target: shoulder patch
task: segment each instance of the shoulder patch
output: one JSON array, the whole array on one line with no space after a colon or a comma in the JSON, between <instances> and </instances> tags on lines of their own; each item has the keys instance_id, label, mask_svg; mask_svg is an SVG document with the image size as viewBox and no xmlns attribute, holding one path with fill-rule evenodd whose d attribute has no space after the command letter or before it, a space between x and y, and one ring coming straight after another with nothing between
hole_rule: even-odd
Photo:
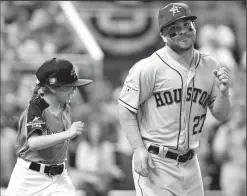
<instances>
[{"instance_id":1,"label":"shoulder patch","mask_svg":"<svg viewBox=\"0 0 247 196\"><path fill-rule=\"evenodd\" d=\"M34 117L34 119L30 122L28 122L26 126L32 128L41 128L45 126L46 124L47 123L39 118L41 117Z\"/></svg>"}]
</instances>

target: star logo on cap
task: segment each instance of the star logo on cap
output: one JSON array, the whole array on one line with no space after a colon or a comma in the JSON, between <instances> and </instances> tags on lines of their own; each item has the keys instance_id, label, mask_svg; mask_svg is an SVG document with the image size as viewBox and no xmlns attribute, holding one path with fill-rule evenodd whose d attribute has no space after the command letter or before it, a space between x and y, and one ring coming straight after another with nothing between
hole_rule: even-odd
<instances>
[{"instance_id":1,"label":"star logo on cap","mask_svg":"<svg viewBox=\"0 0 247 196\"><path fill-rule=\"evenodd\" d=\"M174 5L173 6L169 11L173 12L173 17L176 13L180 13L179 9L181 8L181 7Z\"/></svg>"}]
</instances>

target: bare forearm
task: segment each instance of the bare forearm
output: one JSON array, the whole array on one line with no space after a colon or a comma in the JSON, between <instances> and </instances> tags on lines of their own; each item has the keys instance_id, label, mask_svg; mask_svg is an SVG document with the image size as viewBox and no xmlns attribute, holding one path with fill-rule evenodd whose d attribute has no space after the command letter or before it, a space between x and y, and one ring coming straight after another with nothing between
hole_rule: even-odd
<instances>
[{"instance_id":1,"label":"bare forearm","mask_svg":"<svg viewBox=\"0 0 247 196\"><path fill-rule=\"evenodd\" d=\"M140 147L144 147L143 141L140 134L138 123L136 117L136 115L123 106L119 104L119 118L121 126L122 131L124 132L126 137L131 145L133 150L134 150Z\"/></svg>"},{"instance_id":2,"label":"bare forearm","mask_svg":"<svg viewBox=\"0 0 247 196\"><path fill-rule=\"evenodd\" d=\"M226 95L222 95L220 92L217 96L215 102L214 100L214 104L211 110L211 111L213 115L217 120L222 121L227 120L228 117L230 112L231 105L229 97L229 96L228 92Z\"/></svg>"},{"instance_id":3,"label":"bare forearm","mask_svg":"<svg viewBox=\"0 0 247 196\"><path fill-rule=\"evenodd\" d=\"M44 149L62 142L66 140L70 139L70 138L69 134L65 132L49 135L43 135L39 136L35 135L30 137L28 140L28 144L30 148L30 149L35 150L39 150Z\"/></svg>"}]
</instances>

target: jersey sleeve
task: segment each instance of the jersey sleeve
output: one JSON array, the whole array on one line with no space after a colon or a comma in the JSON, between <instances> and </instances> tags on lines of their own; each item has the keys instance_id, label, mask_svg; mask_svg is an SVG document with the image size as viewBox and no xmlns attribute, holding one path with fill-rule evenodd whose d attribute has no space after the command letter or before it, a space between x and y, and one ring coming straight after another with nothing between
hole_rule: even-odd
<instances>
[{"instance_id":1,"label":"jersey sleeve","mask_svg":"<svg viewBox=\"0 0 247 196\"><path fill-rule=\"evenodd\" d=\"M125 81L121 92L119 98L119 103L131 111L135 113L137 113L140 104L142 104L152 93L154 86L154 72L149 65L143 62L139 62L131 68L127 77Z\"/></svg>"},{"instance_id":2,"label":"jersey sleeve","mask_svg":"<svg viewBox=\"0 0 247 196\"><path fill-rule=\"evenodd\" d=\"M47 128L45 120L42 115L44 109L48 107L49 106L43 99L39 98L30 103L30 104L27 111L27 121L26 125L27 129L27 137L28 137L33 133L35 132L39 134L39 135L43 135L46 132Z\"/></svg>"},{"instance_id":3,"label":"jersey sleeve","mask_svg":"<svg viewBox=\"0 0 247 196\"><path fill-rule=\"evenodd\" d=\"M219 93L220 89L219 88L219 83L218 85L217 81L215 77L213 84L213 86L211 92L209 96L208 105L209 108L212 109L218 93ZM215 59L211 57L208 63L212 64L209 66L212 66L212 73L213 71L214 70L219 70L221 67Z\"/></svg>"}]
</instances>

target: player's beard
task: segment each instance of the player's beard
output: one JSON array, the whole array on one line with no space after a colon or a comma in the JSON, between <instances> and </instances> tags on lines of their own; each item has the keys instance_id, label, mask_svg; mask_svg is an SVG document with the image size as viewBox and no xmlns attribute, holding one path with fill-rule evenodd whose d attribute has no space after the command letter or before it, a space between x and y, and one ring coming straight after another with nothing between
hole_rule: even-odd
<instances>
[{"instance_id":1,"label":"player's beard","mask_svg":"<svg viewBox=\"0 0 247 196\"><path fill-rule=\"evenodd\" d=\"M182 47L178 44L173 44L169 45L172 50L178 53L180 53L185 52L189 50L194 46L193 43L193 42L187 47Z\"/></svg>"}]
</instances>

